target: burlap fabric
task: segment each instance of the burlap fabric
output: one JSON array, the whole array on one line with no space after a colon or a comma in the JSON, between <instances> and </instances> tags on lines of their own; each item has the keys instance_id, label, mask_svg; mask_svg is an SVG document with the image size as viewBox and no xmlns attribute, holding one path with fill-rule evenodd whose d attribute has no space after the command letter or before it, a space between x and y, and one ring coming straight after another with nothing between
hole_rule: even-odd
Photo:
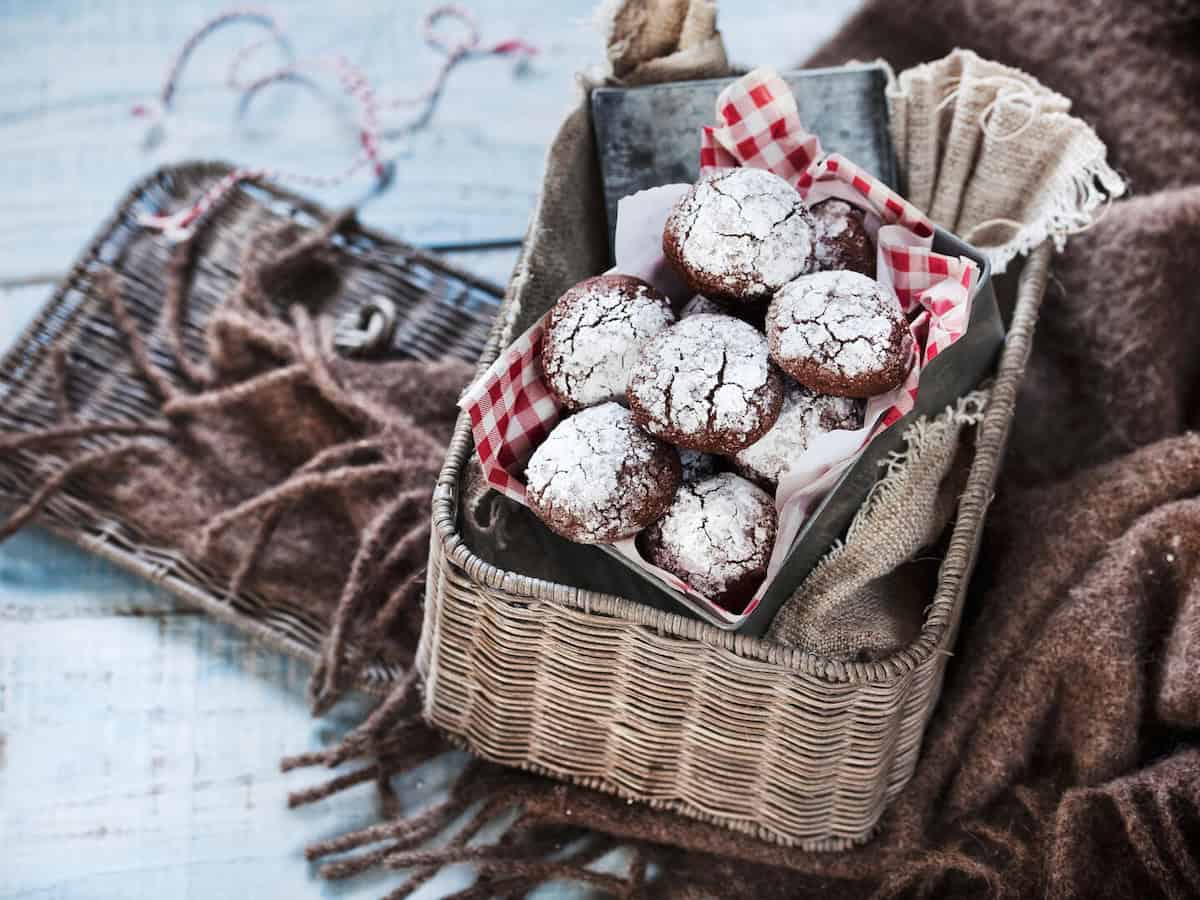
<instances>
[{"instance_id":1,"label":"burlap fabric","mask_svg":"<svg viewBox=\"0 0 1200 900\"><path fill-rule=\"evenodd\" d=\"M930 565L913 562L921 550L935 545L953 514L965 479L970 450L963 433L978 422L988 398L985 392L974 392L935 418L918 420L905 431L905 447L885 461L886 471L850 524L845 537L830 550L776 616L766 637L838 660L875 660L900 650L915 638L937 580L929 578ZM936 562L937 556L931 551L928 560Z\"/></svg>"},{"instance_id":2,"label":"burlap fabric","mask_svg":"<svg viewBox=\"0 0 1200 900\"><path fill-rule=\"evenodd\" d=\"M597 18L604 30L610 67L609 80L612 84L632 85L720 76L728 69L724 45L716 28L717 6L714 0L614 0L598 8Z\"/></svg>"},{"instance_id":3,"label":"burlap fabric","mask_svg":"<svg viewBox=\"0 0 1200 900\"><path fill-rule=\"evenodd\" d=\"M596 84L643 84L664 81L718 77L730 73L724 47L716 27L716 5L709 0L628 0L600 6L596 15L606 35L610 73L581 77L576 101L548 149L542 187L521 256L507 292L501 341L505 343L531 326L571 284L609 268L606 216L587 93ZM534 534L545 530L525 508L504 499L490 489L474 461L465 475L463 531L474 551L490 562L550 580L626 596L641 583L614 566L596 568L594 556L569 543ZM547 539L555 552L547 553Z\"/></svg>"},{"instance_id":4,"label":"burlap fabric","mask_svg":"<svg viewBox=\"0 0 1200 900\"><path fill-rule=\"evenodd\" d=\"M1070 115L1071 101L1020 70L981 58L969 50L957 49L943 59L902 71L888 88L891 131L907 198L941 225L987 253L996 272L1002 272L1016 254L1027 252L1050 237L1061 251L1068 236L1090 226L1103 205L1124 192L1124 182L1107 163L1105 145L1085 122Z\"/></svg>"},{"instance_id":5,"label":"burlap fabric","mask_svg":"<svg viewBox=\"0 0 1200 900\"><path fill-rule=\"evenodd\" d=\"M888 91L891 131L906 195L940 224L981 248L999 273L1018 255L1051 238L1061 250L1069 236L1090 227L1106 203L1124 192L1124 182L1107 163L1105 146L1087 124L1069 115L1071 101L1020 70L983 59L971 51L958 49L942 59L906 70L893 79ZM939 537L953 510L951 467L963 425L974 417L961 409L913 427L906 460L891 465L872 498L856 518L843 543L833 549L781 611L769 632L769 638L839 659L875 659L902 648L916 633L924 606L911 601L929 587L928 566L908 563Z\"/></svg>"}]
</instances>

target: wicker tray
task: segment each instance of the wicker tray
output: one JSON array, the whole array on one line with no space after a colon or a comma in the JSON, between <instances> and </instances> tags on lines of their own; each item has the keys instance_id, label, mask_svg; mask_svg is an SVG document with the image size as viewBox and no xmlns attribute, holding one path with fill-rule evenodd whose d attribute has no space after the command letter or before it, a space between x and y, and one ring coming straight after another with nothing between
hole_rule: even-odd
<instances>
[{"instance_id":1,"label":"wicker tray","mask_svg":"<svg viewBox=\"0 0 1200 900\"><path fill-rule=\"evenodd\" d=\"M469 547L462 528L464 477L474 452L469 422L460 417L434 497L434 526L426 610L417 662L425 676L425 717L459 743L484 758L570 781L784 844L818 850L845 849L870 838L888 801L899 792L914 772L926 723L937 701L1000 464L1048 275L1051 247L1047 243L1033 253L1021 274L1017 302L936 587L920 634L908 648L880 662L844 663L728 631L631 599L552 582L492 565ZM544 199L557 185L597 184L595 150L582 134L587 101L568 117L547 161L546 187L505 309L480 363L486 367L520 327L574 279L563 268L564 248L558 235L592 230L603 197L571 194L570 203L557 208ZM602 246L603 236L593 234L583 247ZM590 258L581 258L575 268L597 267Z\"/></svg>"},{"instance_id":2,"label":"wicker tray","mask_svg":"<svg viewBox=\"0 0 1200 900\"><path fill-rule=\"evenodd\" d=\"M70 379L72 404L106 418L143 417L159 406L129 364L106 304L90 291L93 271L106 265L125 276L128 304L157 360L172 373L173 354L166 351L159 325L164 267L170 247L162 237L137 225L139 213L178 207L197 196L231 169L224 163L190 163L157 171L133 187L70 271L42 311L0 363L0 429L19 430L41 427L54 422L57 410L46 379L50 347L65 346L71 353L72 369L94 375ZM474 362L483 350L499 301L500 289L379 233L360 228L344 237L343 286L332 312L354 310L377 293L389 297L399 309L393 355L436 360L449 355ZM224 579L118 520L71 487L48 502L37 521L53 532L160 585L186 601L292 655L314 661L325 626L298 607L249 593L230 596ZM305 228L328 216L328 211L287 192L262 183L245 183L226 199L203 230L183 338L194 357L202 354L204 324L215 303L238 277L232 264L245 237L258 227L291 219ZM40 480L29 455L11 452L0 457L0 502L19 503ZM378 662L365 668L359 687L381 693L401 674ZM105 447L105 438L94 438L86 446Z\"/></svg>"}]
</instances>

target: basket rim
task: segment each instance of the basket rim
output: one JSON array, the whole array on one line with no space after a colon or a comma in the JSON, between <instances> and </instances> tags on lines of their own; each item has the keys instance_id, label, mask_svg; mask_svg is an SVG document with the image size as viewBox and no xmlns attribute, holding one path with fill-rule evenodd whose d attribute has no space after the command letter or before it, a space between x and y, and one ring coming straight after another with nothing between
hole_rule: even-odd
<instances>
[{"instance_id":1,"label":"basket rim","mask_svg":"<svg viewBox=\"0 0 1200 900\"><path fill-rule=\"evenodd\" d=\"M972 567L982 535L981 521L989 505L1011 425L1017 390L1030 352L1034 328L1048 279L1053 246L1048 239L1031 252L1018 278L1017 301L997 367L991 394L980 424L967 485L960 496L950 543L940 568L937 587L919 634L908 647L883 660L868 662L830 660L809 651L732 632L617 595L595 592L501 569L480 558L468 546L458 527L458 483L474 448L469 419L460 412L433 495L432 514L433 537L442 543L442 565L455 564L481 585L518 597L564 604L594 614L623 619L631 625L650 628L669 636L700 641L745 657L837 683L871 684L891 681L916 669L936 652L950 653L942 644L957 617L957 608L966 596L961 583ZM515 288L527 275L527 255L523 251L499 314L480 358L477 375L490 365L511 339Z\"/></svg>"}]
</instances>

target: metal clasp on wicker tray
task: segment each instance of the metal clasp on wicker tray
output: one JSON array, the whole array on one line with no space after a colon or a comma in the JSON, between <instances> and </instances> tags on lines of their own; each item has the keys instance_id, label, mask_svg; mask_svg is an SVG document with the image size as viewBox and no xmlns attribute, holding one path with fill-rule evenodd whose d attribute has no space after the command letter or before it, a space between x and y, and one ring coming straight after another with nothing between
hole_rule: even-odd
<instances>
[{"instance_id":1,"label":"metal clasp on wicker tray","mask_svg":"<svg viewBox=\"0 0 1200 900\"><path fill-rule=\"evenodd\" d=\"M397 323L397 312L395 304L383 296L378 295L363 303L360 307L341 316L336 323L334 334L334 344L339 351L349 356L367 356L384 351L390 347Z\"/></svg>"}]
</instances>

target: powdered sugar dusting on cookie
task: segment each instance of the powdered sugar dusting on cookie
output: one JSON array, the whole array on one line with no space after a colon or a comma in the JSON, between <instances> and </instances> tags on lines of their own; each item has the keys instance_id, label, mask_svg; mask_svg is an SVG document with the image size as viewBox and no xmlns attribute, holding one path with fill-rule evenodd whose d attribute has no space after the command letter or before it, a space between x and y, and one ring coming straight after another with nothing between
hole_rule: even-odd
<instances>
[{"instance_id":1,"label":"powdered sugar dusting on cookie","mask_svg":"<svg viewBox=\"0 0 1200 900\"><path fill-rule=\"evenodd\" d=\"M649 529L642 543L651 562L683 578L693 589L718 602L745 601L765 575L777 528L774 502L767 493L749 481L731 473L722 473L701 481L681 486L664 517Z\"/></svg>"},{"instance_id":2,"label":"powdered sugar dusting on cookie","mask_svg":"<svg viewBox=\"0 0 1200 900\"><path fill-rule=\"evenodd\" d=\"M668 221L664 247L697 292L707 290L735 299L750 299L767 296L792 279L812 269L816 225L797 191L785 180L763 169L737 168L717 173L698 182L676 207Z\"/></svg>"},{"instance_id":3,"label":"powdered sugar dusting on cookie","mask_svg":"<svg viewBox=\"0 0 1200 900\"><path fill-rule=\"evenodd\" d=\"M681 446L712 452L732 453L757 439L775 421L782 399L781 375L770 364L765 337L750 325L732 317L701 313L687 318L656 336L646 346L630 380L628 397L640 424L652 433Z\"/></svg>"},{"instance_id":4,"label":"powdered sugar dusting on cookie","mask_svg":"<svg viewBox=\"0 0 1200 900\"><path fill-rule=\"evenodd\" d=\"M547 384L568 407L577 408L624 397L630 374L645 342L674 322L675 318L667 298L639 279L621 275L609 275L589 279L575 286L560 299L552 314L542 358Z\"/></svg>"},{"instance_id":5,"label":"powdered sugar dusting on cookie","mask_svg":"<svg viewBox=\"0 0 1200 900\"><path fill-rule=\"evenodd\" d=\"M616 403L607 403L584 410L560 422L532 455L525 471L530 507L553 529L569 539L586 543L609 542L638 533L666 509L681 478L676 450L638 429L629 410Z\"/></svg>"},{"instance_id":6,"label":"powdered sugar dusting on cookie","mask_svg":"<svg viewBox=\"0 0 1200 900\"><path fill-rule=\"evenodd\" d=\"M740 472L773 487L808 448L810 442L819 435L836 430L861 428L866 407L864 401L815 393L790 380L785 390L783 407L775 425L759 440L736 454L734 460Z\"/></svg>"}]
</instances>

